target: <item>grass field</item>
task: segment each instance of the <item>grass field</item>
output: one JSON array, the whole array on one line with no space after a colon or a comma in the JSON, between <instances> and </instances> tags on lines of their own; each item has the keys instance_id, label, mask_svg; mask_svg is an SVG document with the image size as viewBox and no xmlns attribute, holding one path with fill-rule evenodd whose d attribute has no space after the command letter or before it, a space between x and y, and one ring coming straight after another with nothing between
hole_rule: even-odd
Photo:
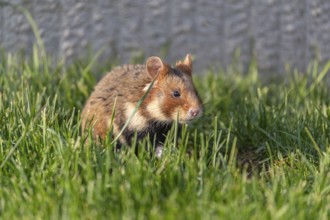
<instances>
[{"instance_id":1,"label":"grass field","mask_svg":"<svg viewBox=\"0 0 330 220\"><path fill-rule=\"evenodd\" d=\"M163 157L159 159L142 149L137 157L132 146L116 153L110 139L101 147L92 142L85 144L81 136L79 115L83 105L98 79L105 73L105 69L93 70L93 59L65 67L59 63L40 58L36 49L28 61L17 55L2 54L0 66L0 219L7 219L286 219L329 219L330 212L330 90L326 75L330 68L330 62L322 69L315 62L303 73L289 71L284 78L278 77L272 80L261 81L257 71L257 64L252 62L246 75L233 65L225 71L212 72L195 78L198 89L205 104L205 115L184 130L177 140L174 128L168 136ZM144 142L134 146L144 149L151 144Z\"/></svg>"}]
</instances>

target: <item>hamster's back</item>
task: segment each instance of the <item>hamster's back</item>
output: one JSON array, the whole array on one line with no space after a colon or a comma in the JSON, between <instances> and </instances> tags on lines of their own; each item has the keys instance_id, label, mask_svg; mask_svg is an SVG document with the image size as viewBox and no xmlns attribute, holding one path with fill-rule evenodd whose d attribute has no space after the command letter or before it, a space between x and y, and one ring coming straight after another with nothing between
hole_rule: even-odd
<instances>
[{"instance_id":1,"label":"hamster's back","mask_svg":"<svg viewBox=\"0 0 330 220\"><path fill-rule=\"evenodd\" d=\"M82 129L84 130L90 124L94 130L94 137L104 138L108 129L113 110L115 109L116 117L116 122L119 123L125 119L121 117L121 113L125 112L125 103L137 103L143 95L145 86L152 81L147 74L145 65L123 65L125 66L116 67L102 78L96 86L85 106L82 113Z\"/></svg>"}]
</instances>

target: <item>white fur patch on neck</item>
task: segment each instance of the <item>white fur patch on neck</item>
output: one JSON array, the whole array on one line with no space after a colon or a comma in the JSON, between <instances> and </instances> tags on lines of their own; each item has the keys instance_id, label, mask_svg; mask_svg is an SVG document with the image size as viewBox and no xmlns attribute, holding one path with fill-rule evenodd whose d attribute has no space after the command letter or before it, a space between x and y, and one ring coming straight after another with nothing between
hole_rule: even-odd
<instances>
[{"instance_id":1,"label":"white fur patch on neck","mask_svg":"<svg viewBox=\"0 0 330 220\"><path fill-rule=\"evenodd\" d=\"M147 83L143 89L144 92L146 92L150 86L150 83L148 83L148 85Z\"/></svg>"},{"instance_id":2,"label":"white fur patch on neck","mask_svg":"<svg viewBox=\"0 0 330 220\"><path fill-rule=\"evenodd\" d=\"M148 83L148 85L147 83L143 89L144 92L147 92L151 84L152 83ZM154 86L157 82L157 79L154 83Z\"/></svg>"},{"instance_id":3,"label":"white fur patch on neck","mask_svg":"<svg viewBox=\"0 0 330 220\"><path fill-rule=\"evenodd\" d=\"M147 119L137 110L134 115L131 119L128 125L129 130L130 129L139 131L147 127ZM132 103L126 103L125 108L126 106L125 114L126 120L130 120L128 119L130 118L132 113L134 112L136 105Z\"/></svg>"},{"instance_id":4,"label":"white fur patch on neck","mask_svg":"<svg viewBox=\"0 0 330 220\"><path fill-rule=\"evenodd\" d=\"M156 98L155 100L152 100L147 106L147 110L152 117L158 121L162 121L167 122L171 121L171 119L167 118L164 114L160 108L159 102Z\"/></svg>"}]
</instances>

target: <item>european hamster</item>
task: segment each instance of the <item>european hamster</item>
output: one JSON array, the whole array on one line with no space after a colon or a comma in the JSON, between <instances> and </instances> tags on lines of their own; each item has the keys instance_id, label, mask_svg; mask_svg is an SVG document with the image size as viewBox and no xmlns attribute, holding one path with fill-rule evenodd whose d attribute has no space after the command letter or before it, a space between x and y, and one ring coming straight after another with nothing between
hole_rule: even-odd
<instances>
[{"instance_id":1,"label":"european hamster","mask_svg":"<svg viewBox=\"0 0 330 220\"><path fill-rule=\"evenodd\" d=\"M188 123L201 115L203 110L201 100L193 83L192 76L192 62L191 55L188 53L183 61L178 61L174 68L164 62L159 57L153 56L148 58L145 65L126 65L115 68L101 79L90 96L82 112L82 130L84 131L89 125L92 126L93 137L104 139L110 130L112 113L114 109L113 134L116 137L120 132L131 115L144 94L149 90L149 92L136 112L119 138L119 143L130 145L136 131L138 141L149 134L151 141L156 140L156 153L159 157L162 152L162 144L165 140L167 132L171 129L172 123L178 119L179 124Z\"/></svg>"}]
</instances>

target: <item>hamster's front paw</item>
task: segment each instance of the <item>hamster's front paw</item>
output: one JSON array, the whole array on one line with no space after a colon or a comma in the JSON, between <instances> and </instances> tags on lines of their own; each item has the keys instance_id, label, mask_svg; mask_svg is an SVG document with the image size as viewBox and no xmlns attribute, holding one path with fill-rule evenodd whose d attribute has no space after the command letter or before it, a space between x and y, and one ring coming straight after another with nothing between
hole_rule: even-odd
<instances>
[{"instance_id":1,"label":"hamster's front paw","mask_svg":"<svg viewBox=\"0 0 330 220\"><path fill-rule=\"evenodd\" d=\"M161 144L157 145L155 149L155 153L156 157L160 159L162 155L163 151L163 145L159 145Z\"/></svg>"}]
</instances>

